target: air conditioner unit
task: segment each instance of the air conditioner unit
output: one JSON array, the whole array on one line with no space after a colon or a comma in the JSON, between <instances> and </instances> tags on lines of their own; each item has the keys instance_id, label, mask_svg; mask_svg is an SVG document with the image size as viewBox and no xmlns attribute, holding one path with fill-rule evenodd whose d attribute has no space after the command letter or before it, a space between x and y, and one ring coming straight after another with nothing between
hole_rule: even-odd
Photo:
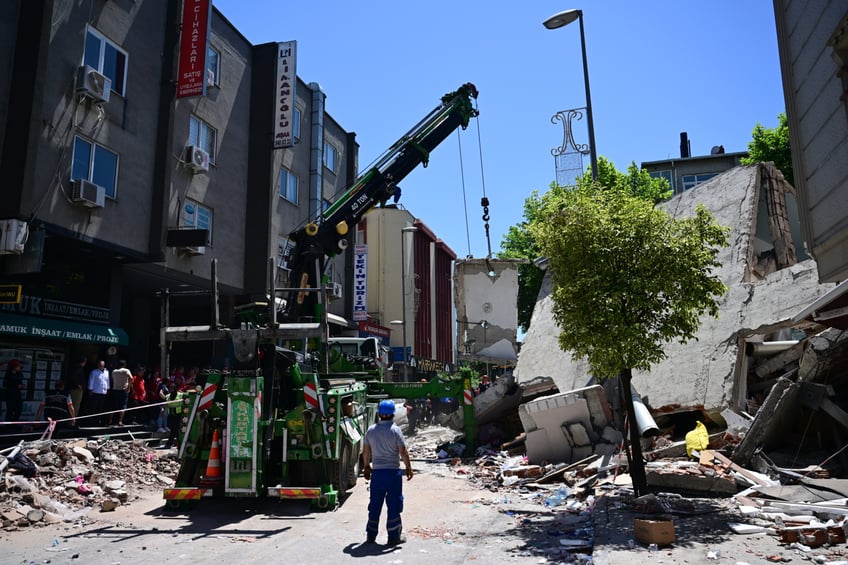
<instances>
[{"instance_id":1,"label":"air conditioner unit","mask_svg":"<svg viewBox=\"0 0 848 565\"><path fill-rule=\"evenodd\" d=\"M195 172L207 172L209 169L209 154L201 148L194 146L187 146L185 153L185 161L190 168Z\"/></svg>"},{"instance_id":2,"label":"air conditioner unit","mask_svg":"<svg viewBox=\"0 0 848 565\"><path fill-rule=\"evenodd\" d=\"M0 220L0 255L7 254L19 254L23 253L29 234L28 225L25 221L16 219L8 219L4 220Z\"/></svg>"},{"instance_id":3,"label":"air conditioner unit","mask_svg":"<svg viewBox=\"0 0 848 565\"><path fill-rule=\"evenodd\" d=\"M93 68L87 65L84 65L78 68L75 92L86 96L98 103L104 103L109 101L111 90L111 80Z\"/></svg>"},{"instance_id":4,"label":"air conditioner unit","mask_svg":"<svg viewBox=\"0 0 848 565\"><path fill-rule=\"evenodd\" d=\"M182 252L188 255L201 255L205 254L206 246L186 246L181 248L180 248Z\"/></svg>"},{"instance_id":5,"label":"air conditioner unit","mask_svg":"<svg viewBox=\"0 0 848 565\"><path fill-rule=\"evenodd\" d=\"M342 284L338 283L333 283L332 285L331 294L333 298L339 299L343 297L343 288Z\"/></svg>"},{"instance_id":6,"label":"air conditioner unit","mask_svg":"<svg viewBox=\"0 0 848 565\"><path fill-rule=\"evenodd\" d=\"M218 87L216 80L215 72L211 69L207 69L206 74L206 83L207 87Z\"/></svg>"},{"instance_id":7,"label":"air conditioner unit","mask_svg":"<svg viewBox=\"0 0 848 565\"><path fill-rule=\"evenodd\" d=\"M105 188L87 180L83 179L76 179L72 181L71 199L75 202L85 207L94 208L102 208L105 204Z\"/></svg>"}]
</instances>

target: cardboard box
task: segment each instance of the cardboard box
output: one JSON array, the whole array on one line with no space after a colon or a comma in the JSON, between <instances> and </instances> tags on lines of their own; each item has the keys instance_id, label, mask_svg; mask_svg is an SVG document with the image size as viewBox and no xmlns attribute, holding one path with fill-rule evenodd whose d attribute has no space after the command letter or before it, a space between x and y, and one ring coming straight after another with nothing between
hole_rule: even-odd
<instances>
[{"instance_id":1,"label":"cardboard box","mask_svg":"<svg viewBox=\"0 0 848 565\"><path fill-rule=\"evenodd\" d=\"M634 518L634 537L639 543L647 545L654 544L658 546L663 546L672 544L675 540L675 534L673 517L662 515L638 518Z\"/></svg>"}]
</instances>

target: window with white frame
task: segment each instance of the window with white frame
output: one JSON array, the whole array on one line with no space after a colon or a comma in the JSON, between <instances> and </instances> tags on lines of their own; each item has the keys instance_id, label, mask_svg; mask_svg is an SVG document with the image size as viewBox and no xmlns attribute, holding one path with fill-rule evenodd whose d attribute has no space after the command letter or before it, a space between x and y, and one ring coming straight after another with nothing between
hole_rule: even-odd
<instances>
[{"instance_id":1,"label":"window with white frame","mask_svg":"<svg viewBox=\"0 0 848 565\"><path fill-rule=\"evenodd\" d=\"M667 180L669 188L674 191L674 184L672 172L671 170L661 170L659 171L654 171L649 173L651 178L661 178Z\"/></svg>"},{"instance_id":2,"label":"window with white frame","mask_svg":"<svg viewBox=\"0 0 848 565\"><path fill-rule=\"evenodd\" d=\"M298 184L299 184L297 175L282 167L280 175L280 196L296 205L298 202Z\"/></svg>"},{"instance_id":3,"label":"window with white frame","mask_svg":"<svg viewBox=\"0 0 848 565\"><path fill-rule=\"evenodd\" d=\"M187 199L183 206L181 227L195 229L204 229L208 231L207 241L207 245L211 245L212 239L213 210L191 199Z\"/></svg>"},{"instance_id":4,"label":"window with white frame","mask_svg":"<svg viewBox=\"0 0 848 565\"><path fill-rule=\"evenodd\" d=\"M296 106L294 110L293 120L293 139L298 142L300 138L300 125L302 113L299 107Z\"/></svg>"},{"instance_id":5,"label":"window with white frame","mask_svg":"<svg viewBox=\"0 0 848 565\"><path fill-rule=\"evenodd\" d=\"M207 51L206 65L207 77L207 86L219 86L220 60L220 53L215 49L210 46Z\"/></svg>"},{"instance_id":6,"label":"window with white frame","mask_svg":"<svg viewBox=\"0 0 848 565\"><path fill-rule=\"evenodd\" d=\"M206 122L194 116L190 116L189 133L189 139L187 145L199 147L209 154L210 163L215 163L216 130Z\"/></svg>"},{"instance_id":7,"label":"window with white frame","mask_svg":"<svg viewBox=\"0 0 848 565\"><path fill-rule=\"evenodd\" d=\"M75 135L73 149L71 179L84 179L104 187L106 196L116 199L116 184L118 168L118 154L94 142Z\"/></svg>"},{"instance_id":8,"label":"window with white frame","mask_svg":"<svg viewBox=\"0 0 848 565\"><path fill-rule=\"evenodd\" d=\"M337 152L336 148L331 144L325 141L323 148L323 165L330 170L335 173L336 172Z\"/></svg>"},{"instance_id":9,"label":"window with white frame","mask_svg":"<svg viewBox=\"0 0 848 565\"><path fill-rule=\"evenodd\" d=\"M128 56L126 52L93 27L87 25L83 59L83 64L93 68L111 80L111 90L123 96L125 95Z\"/></svg>"},{"instance_id":10,"label":"window with white frame","mask_svg":"<svg viewBox=\"0 0 848 565\"><path fill-rule=\"evenodd\" d=\"M700 174L688 175L683 175L682 179L683 187L683 191L689 190L702 183L716 176L719 173L704 173Z\"/></svg>"}]
</instances>

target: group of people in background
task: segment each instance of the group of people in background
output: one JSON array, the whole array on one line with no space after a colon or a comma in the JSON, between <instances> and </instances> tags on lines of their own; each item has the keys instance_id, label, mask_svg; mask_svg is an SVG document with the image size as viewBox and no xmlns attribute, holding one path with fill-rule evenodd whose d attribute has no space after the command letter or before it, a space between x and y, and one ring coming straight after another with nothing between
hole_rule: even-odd
<instances>
[{"instance_id":1,"label":"group of people in background","mask_svg":"<svg viewBox=\"0 0 848 565\"><path fill-rule=\"evenodd\" d=\"M138 365L131 371L126 360L109 362L101 358L92 364L88 357L79 357L71 366L65 378L53 382L53 389L47 392L37 411L36 420L55 420L66 426L123 426L127 424L142 424L159 433L169 433L169 442L176 442L182 396L185 391L204 384L198 367L187 369L180 365L165 379L158 368L149 370L143 365ZM20 422L26 386L20 361L12 358L7 364L3 385L6 408L5 421Z\"/></svg>"}]
</instances>

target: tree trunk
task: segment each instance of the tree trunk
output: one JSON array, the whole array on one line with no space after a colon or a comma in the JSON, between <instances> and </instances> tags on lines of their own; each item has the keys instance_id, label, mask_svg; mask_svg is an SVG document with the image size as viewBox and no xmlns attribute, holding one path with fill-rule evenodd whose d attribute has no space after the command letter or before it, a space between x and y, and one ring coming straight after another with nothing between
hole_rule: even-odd
<instances>
[{"instance_id":1,"label":"tree trunk","mask_svg":"<svg viewBox=\"0 0 848 565\"><path fill-rule=\"evenodd\" d=\"M631 389L632 371L629 367L621 371L620 375L620 379L625 402L624 402L628 420L630 452L629 462L630 466L630 474L634 489L634 492L637 497L647 493L647 482L643 456L641 448L640 435L636 418Z\"/></svg>"}]
</instances>

